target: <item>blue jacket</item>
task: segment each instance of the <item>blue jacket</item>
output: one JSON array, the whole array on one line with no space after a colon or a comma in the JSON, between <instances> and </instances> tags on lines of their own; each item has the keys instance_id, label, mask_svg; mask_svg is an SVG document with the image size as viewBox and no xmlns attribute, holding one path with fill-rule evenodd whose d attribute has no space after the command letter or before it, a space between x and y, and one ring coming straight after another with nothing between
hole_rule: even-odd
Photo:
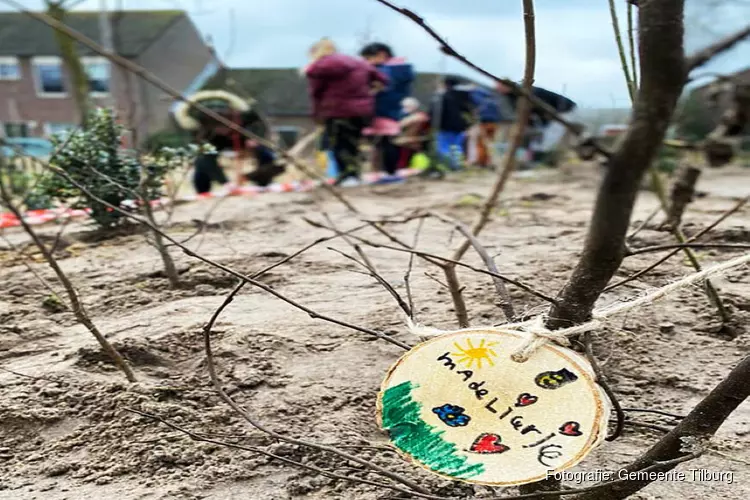
<instances>
[{"instance_id":1,"label":"blue jacket","mask_svg":"<svg viewBox=\"0 0 750 500\"><path fill-rule=\"evenodd\" d=\"M412 64L408 63L402 58L393 58L384 64L376 66L379 71L388 77L389 82L387 87L381 91L376 95L375 110L375 116L389 118L395 120L399 120L404 117L401 105L402 100L411 95L412 84L415 76Z\"/></svg>"},{"instance_id":2,"label":"blue jacket","mask_svg":"<svg viewBox=\"0 0 750 500\"><path fill-rule=\"evenodd\" d=\"M499 96L490 90L483 87L478 86L471 91L471 97L477 109L481 123L498 123L503 121L503 116L499 102Z\"/></svg>"}]
</instances>

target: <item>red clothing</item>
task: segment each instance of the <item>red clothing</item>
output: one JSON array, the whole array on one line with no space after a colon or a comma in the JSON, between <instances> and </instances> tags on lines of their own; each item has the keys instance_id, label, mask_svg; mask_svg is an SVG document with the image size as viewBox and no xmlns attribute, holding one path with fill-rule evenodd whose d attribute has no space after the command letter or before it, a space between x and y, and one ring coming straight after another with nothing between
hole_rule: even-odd
<instances>
[{"instance_id":1,"label":"red clothing","mask_svg":"<svg viewBox=\"0 0 750 500\"><path fill-rule=\"evenodd\" d=\"M374 114L375 98L372 90L373 84L377 82L386 86L389 80L373 66L364 60L341 54L334 54L320 58L306 69L305 73L309 82L309 90L313 108L313 116L320 119L335 118L369 117Z\"/></svg>"}]
</instances>

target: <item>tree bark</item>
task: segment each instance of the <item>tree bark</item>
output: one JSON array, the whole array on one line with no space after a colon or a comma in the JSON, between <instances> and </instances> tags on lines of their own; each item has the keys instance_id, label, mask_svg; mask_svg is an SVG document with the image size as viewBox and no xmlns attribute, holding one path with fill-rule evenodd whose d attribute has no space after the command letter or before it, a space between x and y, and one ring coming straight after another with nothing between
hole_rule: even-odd
<instances>
[{"instance_id":1,"label":"tree bark","mask_svg":"<svg viewBox=\"0 0 750 500\"><path fill-rule=\"evenodd\" d=\"M600 188L582 255L571 277L559 295L558 304L550 309L547 328L555 329L580 323L589 319L596 300L619 267L625 254L625 239L637 194L644 175L648 170L664 138L686 79L686 67L683 43L684 28L683 24L684 0L652 0L639 7L639 45L641 84L634 107L632 123L610 160L608 169Z\"/></svg>"},{"instance_id":2,"label":"tree bark","mask_svg":"<svg viewBox=\"0 0 750 500\"><path fill-rule=\"evenodd\" d=\"M89 85L88 76L77 52L74 39L59 30L55 30L55 35L60 51L64 66L70 79L74 99L78 108L80 122L85 126L90 108L89 89ZM47 12L49 16L60 22L64 22L67 12L62 1L55 2L47 0Z\"/></svg>"},{"instance_id":3,"label":"tree bark","mask_svg":"<svg viewBox=\"0 0 750 500\"><path fill-rule=\"evenodd\" d=\"M677 177L672 187L670 197L670 204L665 224L669 227L676 228L680 227L685 209L694 199L696 183L701 173L701 169L691 165L684 165L679 171Z\"/></svg>"}]
</instances>

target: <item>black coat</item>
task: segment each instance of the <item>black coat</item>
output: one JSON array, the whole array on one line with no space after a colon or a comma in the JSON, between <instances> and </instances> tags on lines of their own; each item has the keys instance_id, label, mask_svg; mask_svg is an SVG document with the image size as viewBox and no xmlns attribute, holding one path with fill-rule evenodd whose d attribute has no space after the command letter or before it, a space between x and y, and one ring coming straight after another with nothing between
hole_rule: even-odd
<instances>
[{"instance_id":1,"label":"black coat","mask_svg":"<svg viewBox=\"0 0 750 500\"><path fill-rule=\"evenodd\" d=\"M467 90L450 89L436 96L431 106L430 113L431 123L437 123L439 131L454 132L460 133L466 131L476 120L476 107L469 91ZM436 122L436 113L440 112L439 118Z\"/></svg>"},{"instance_id":2,"label":"black coat","mask_svg":"<svg viewBox=\"0 0 750 500\"><path fill-rule=\"evenodd\" d=\"M578 106L575 102L559 94L537 87L532 87L532 92L534 96L555 109L558 113L566 113L573 110ZM542 126L546 126L550 122L551 118L540 108L535 106L532 108L530 122L533 124L538 124ZM519 96L511 93L506 96L514 111L516 110Z\"/></svg>"},{"instance_id":3,"label":"black coat","mask_svg":"<svg viewBox=\"0 0 750 500\"><path fill-rule=\"evenodd\" d=\"M225 150L233 150L238 139L241 148L244 149L245 137L224 126L217 121L205 115L201 115L199 118L201 125L196 134L197 141L206 141L220 151ZM216 110L219 114L242 127L259 136L265 138L268 132L266 125L256 110L249 110L238 115L223 109L221 110Z\"/></svg>"}]
</instances>

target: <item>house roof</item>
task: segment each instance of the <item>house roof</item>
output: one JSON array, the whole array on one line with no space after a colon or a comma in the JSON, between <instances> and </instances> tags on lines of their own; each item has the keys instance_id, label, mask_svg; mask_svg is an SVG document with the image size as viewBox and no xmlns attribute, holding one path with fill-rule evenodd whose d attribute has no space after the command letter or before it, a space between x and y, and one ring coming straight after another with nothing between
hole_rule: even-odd
<instances>
[{"instance_id":1,"label":"house roof","mask_svg":"<svg viewBox=\"0 0 750 500\"><path fill-rule=\"evenodd\" d=\"M120 11L109 13L116 34L115 47L118 53L126 57L135 57L142 53L151 43L157 39L173 24L187 15L183 10L158 10L154 11ZM12 12L0 13L0 56L17 56L24 57L33 56L60 55L54 30L43 23L22 13ZM65 23L75 30L94 40L100 40L99 19L99 12L73 11L66 15ZM90 54L89 49L79 45L80 54Z\"/></svg>"},{"instance_id":2,"label":"house roof","mask_svg":"<svg viewBox=\"0 0 750 500\"><path fill-rule=\"evenodd\" d=\"M221 70L203 86L203 90L223 89L246 98L251 97L258 101L263 111L272 116L292 116L309 115L312 109L307 90L307 83L305 77L300 74L298 68L242 68L232 69L226 68ZM436 89L436 85L441 75L434 73L418 73L413 84L413 94L423 105L427 105Z\"/></svg>"},{"instance_id":3,"label":"house roof","mask_svg":"<svg viewBox=\"0 0 750 500\"><path fill-rule=\"evenodd\" d=\"M750 82L750 67L725 75L726 76L735 79L740 82ZM703 92L707 90L714 82L710 80L709 82L693 88L691 92Z\"/></svg>"}]
</instances>

